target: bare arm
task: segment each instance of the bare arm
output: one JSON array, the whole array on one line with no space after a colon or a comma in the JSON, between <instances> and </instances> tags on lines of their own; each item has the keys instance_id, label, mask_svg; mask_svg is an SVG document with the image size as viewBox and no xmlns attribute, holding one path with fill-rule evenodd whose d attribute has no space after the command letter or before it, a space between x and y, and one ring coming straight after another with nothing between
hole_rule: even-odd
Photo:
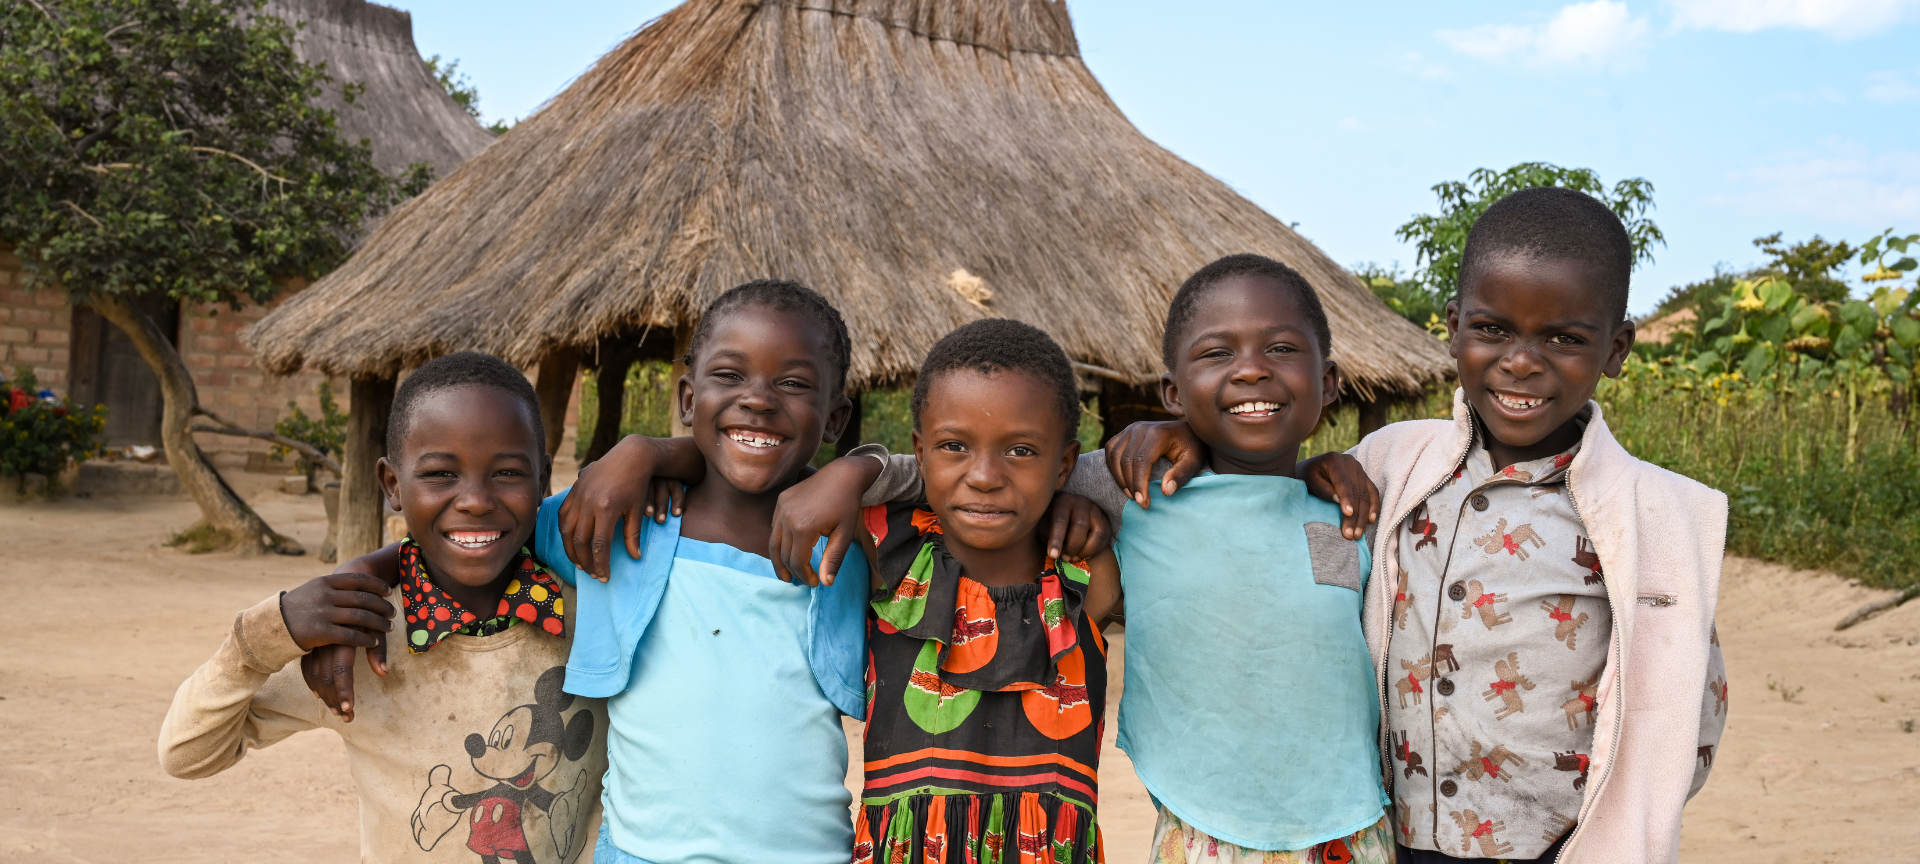
<instances>
[{"instance_id":1,"label":"bare arm","mask_svg":"<svg viewBox=\"0 0 1920 864\"><path fill-rule=\"evenodd\" d=\"M1122 613L1123 599L1118 561L1110 548L1086 560L1090 576L1085 601L1085 611L1090 621L1103 628Z\"/></svg>"},{"instance_id":2,"label":"bare arm","mask_svg":"<svg viewBox=\"0 0 1920 864\"><path fill-rule=\"evenodd\" d=\"M642 524L647 516L663 524L669 512L680 513L685 485L695 485L705 476L706 463L691 438L656 439L631 434L585 469L560 509L559 522L565 554L571 561L604 583L610 576L612 542L617 526L624 521L624 537L628 554L637 560L641 555L640 536ZM654 482L660 478L679 482L661 485Z\"/></svg>"}]
</instances>

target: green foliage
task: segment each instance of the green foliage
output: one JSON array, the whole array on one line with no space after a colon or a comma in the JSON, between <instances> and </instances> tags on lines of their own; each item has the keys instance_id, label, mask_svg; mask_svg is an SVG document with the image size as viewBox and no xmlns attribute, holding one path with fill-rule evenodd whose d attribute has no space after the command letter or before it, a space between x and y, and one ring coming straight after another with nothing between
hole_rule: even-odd
<instances>
[{"instance_id":1,"label":"green foliage","mask_svg":"<svg viewBox=\"0 0 1920 864\"><path fill-rule=\"evenodd\" d=\"M1782 244L1782 231L1752 241L1769 257L1769 263L1765 269L1792 285L1795 289L1815 302L1840 302L1848 299L1849 291L1844 282L1834 277L1834 271L1845 264L1861 251L1844 241L1833 244L1816 235L1811 239L1791 244Z\"/></svg>"},{"instance_id":2,"label":"green foliage","mask_svg":"<svg viewBox=\"0 0 1920 864\"><path fill-rule=\"evenodd\" d=\"M230 547L232 543L230 536L222 530L202 521L172 536L164 545L170 548L181 548L190 554L202 554Z\"/></svg>"},{"instance_id":3,"label":"green foliage","mask_svg":"<svg viewBox=\"0 0 1920 864\"><path fill-rule=\"evenodd\" d=\"M1402 274L1397 265L1391 268L1384 268L1372 261L1354 267L1353 272L1379 298L1398 314L1443 340L1448 338L1445 323L1445 311L1446 301L1424 283Z\"/></svg>"},{"instance_id":4,"label":"green foliage","mask_svg":"<svg viewBox=\"0 0 1920 864\"><path fill-rule=\"evenodd\" d=\"M231 304L269 298L286 277L316 278L339 262L363 219L387 208L424 176L419 168L399 182L375 169L367 143L340 140L334 115L312 101L331 83L323 70L300 62L289 47L295 31L279 19L259 14L260 0L31 0L0 6L0 232L30 268L83 298L89 293L154 295ZM343 92L350 104L361 88L346 84Z\"/></svg>"},{"instance_id":5,"label":"green foliage","mask_svg":"<svg viewBox=\"0 0 1920 864\"><path fill-rule=\"evenodd\" d=\"M105 411L100 407L75 409L65 401L41 397L35 376L29 367L18 367L9 388L0 399L0 476L17 476L32 472L56 478L70 464L90 458L99 451L104 430Z\"/></svg>"},{"instance_id":6,"label":"green foliage","mask_svg":"<svg viewBox=\"0 0 1920 864\"><path fill-rule=\"evenodd\" d=\"M1642 177L1619 181L1610 190L1592 170L1581 168L1565 168L1547 163L1528 162L1500 171L1484 168L1473 170L1466 182L1448 181L1432 187L1441 204L1438 215L1417 215L1396 230L1397 239L1414 242L1421 267L1414 278L1437 297L1442 306L1457 294L1457 277L1467 235L1474 222L1497 200L1521 189L1544 186L1567 188L1590 194L1607 205L1625 223L1632 245L1634 266L1652 259L1652 245L1665 243L1663 233L1646 214L1653 208L1653 185Z\"/></svg>"},{"instance_id":7,"label":"green foliage","mask_svg":"<svg viewBox=\"0 0 1920 864\"><path fill-rule=\"evenodd\" d=\"M458 72L459 59L442 62L441 56L437 54L425 59L429 71L447 94L464 110L476 119L483 119L479 106L480 98L468 75ZM503 134L514 126L518 121L497 120L485 127L496 136Z\"/></svg>"},{"instance_id":8,"label":"green foliage","mask_svg":"<svg viewBox=\"0 0 1920 864\"><path fill-rule=\"evenodd\" d=\"M1686 308L1692 308L1697 314L1704 312L1702 318L1711 316L1712 312L1705 310L1705 304L1717 301L1727 293L1741 280L1763 280L1770 275L1766 270L1757 268L1749 271L1739 272L1717 265L1713 277L1670 289L1650 317L1656 319Z\"/></svg>"},{"instance_id":9,"label":"green foliage","mask_svg":"<svg viewBox=\"0 0 1920 864\"><path fill-rule=\"evenodd\" d=\"M322 381L318 388L320 416L317 420L309 416L294 402L288 401L288 414L275 425L274 430L277 434L309 445L329 456L343 452L347 414L340 411L333 395L330 382ZM290 454L297 455L299 471L310 474L316 467L308 456L290 448L275 445L271 454L278 460Z\"/></svg>"}]
</instances>

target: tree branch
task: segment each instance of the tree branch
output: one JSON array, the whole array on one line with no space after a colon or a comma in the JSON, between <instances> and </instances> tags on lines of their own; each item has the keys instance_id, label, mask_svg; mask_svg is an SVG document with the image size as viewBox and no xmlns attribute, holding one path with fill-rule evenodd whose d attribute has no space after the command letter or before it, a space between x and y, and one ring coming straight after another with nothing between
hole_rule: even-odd
<instances>
[{"instance_id":1,"label":"tree branch","mask_svg":"<svg viewBox=\"0 0 1920 864\"><path fill-rule=\"evenodd\" d=\"M268 431L252 430L241 427L205 408L196 406L194 413L205 416L221 426L194 425L190 431L261 439L301 453L314 462L324 467L336 476L344 476L340 463L309 444Z\"/></svg>"},{"instance_id":2,"label":"tree branch","mask_svg":"<svg viewBox=\"0 0 1920 864\"><path fill-rule=\"evenodd\" d=\"M265 177L272 179L284 184L294 182L286 178L276 175L254 162L240 155L216 148L201 146L192 146L188 149L195 151L223 155L241 162L253 168Z\"/></svg>"},{"instance_id":3,"label":"tree branch","mask_svg":"<svg viewBox=\"0 0 1920 864\"><path fill-rule=\"evenodd\" d=\"M103 230L106 228L102 222L88 213L71 200L62 199L59 203L63 204L70 208L75 212L89 220L99 228Z\"/></svg>"},{"instance_id":4,"label":"tree branch","mask_svg":"<svg viewBox=\"0 0 1920 864\"><path fill-rule=\"evenodd\" d=\"M1131 379L1116 370L1092 364L1073 361L1071 364L1075 371L1116 381L1125 384L1132 384Z\"/></svg>"}]
</instances>

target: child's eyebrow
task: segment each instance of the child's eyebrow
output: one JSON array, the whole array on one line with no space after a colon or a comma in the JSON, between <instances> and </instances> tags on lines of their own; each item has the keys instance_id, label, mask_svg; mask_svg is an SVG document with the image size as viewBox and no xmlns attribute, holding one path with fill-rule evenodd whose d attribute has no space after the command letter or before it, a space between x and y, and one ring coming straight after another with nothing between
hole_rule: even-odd
<instances>
[{"instance_id":1,"label":"child's eyebrow","mask_svg":"<svg viewBox=\"0 0 1920 864\"><path fill-rule=\"evenodd\" d=\"M746 350L730 348L719 348L714 350L712 357L733 359L745 361L751 359L751 355ZM809 357L797 357L786 360L783 367L803 366L809 369L815 369L819 366L814 359Z\"/></svg>"},{"instance_id":2,"label":"child's eyebrow","mask_svg":"<svg viewBox=\"0 0 1920 864\"><path fill-rule=\"evenodd\" d=\"M1300 335L1305 335L1307 331L1302 327L1291 324L1281 324L1260 329L1257 335L1268 336L1285 332ZM1230 329L1220 329L1201 333L1192 340L1196 342L1208 339L1230 339L1242 331Z\"/></svg>"}]
</instances>

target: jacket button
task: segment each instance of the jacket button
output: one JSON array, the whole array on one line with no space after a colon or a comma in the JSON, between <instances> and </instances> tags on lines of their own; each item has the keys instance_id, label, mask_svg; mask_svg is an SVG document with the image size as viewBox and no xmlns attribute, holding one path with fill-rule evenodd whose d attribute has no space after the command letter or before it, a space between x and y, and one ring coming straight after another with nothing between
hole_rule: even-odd
<instances>
[{"instance_id":1,"label":"jacket button","mask_svg":"<svg viewBox=\"0 0 1920 864\"><path fill-rule=\"evenodd\" d=\"M1483 511L1487 510L1489 506L1489 502L1487 498L1484 494L1475 494L1470 501L1472 507L1477 511Z\"/></svg>"},{"instance_id":2,"label":"jacket button","mask_svg":"<svg viewBox=\"0 0 1920 864\"><path fill-rule=\"evenodd\" d=\"M1452 780L1445 780L1440 785L1440 791L1444 796L1451 797L1455 795L1457 791L1457 784Z\"/></svg>"},{"instance_id":3,"label":"jacket button","mask_svg":"<svg viewBox=\"0 0 1920 864\"><path fill-rule=\"evenodd\" d=\"M1436 688L1439 694L1443 696L1451 696L1454 691L1454 684L1449 677L1441 679Z\"/></svg>"},{"instance_id":4,"label":"jacket button","mask_svg":"<svg viewBox=\"0 0 1920 864\"><path fill-rule=\"evenodd\" d=\"M1448 588L1448 595L1451 600L1458 601L1463 601L1466 596L1466 589L1464 583L1456 581Z\"/></svg>"}]
</instances>

